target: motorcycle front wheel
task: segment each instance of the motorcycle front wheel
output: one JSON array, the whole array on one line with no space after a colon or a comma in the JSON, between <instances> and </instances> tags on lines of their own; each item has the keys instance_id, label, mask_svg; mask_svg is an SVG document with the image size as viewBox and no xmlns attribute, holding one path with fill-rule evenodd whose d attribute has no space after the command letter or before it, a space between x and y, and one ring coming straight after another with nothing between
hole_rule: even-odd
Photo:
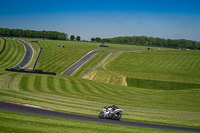
<instances>
[{"instance_id":1,"label":"motorcycle front wheel","mask_svg":"<svg viewBox=\"0 0 200 133\"><path fill-rule=\"evenodd\" d=\"M104 113L102 112L99 113L99 118L102 119L104 118Z\"/></svg>"},{"instance_id":2,"label":"motorcycle front wheel","mask_svg":"<svg viewBox=\"0 0 200 133\"><path fill-rule=\"evenodd\" d=\"M113 115L112 119L115 120L119 120L121 118L121 114L119 113L115 113L117 114Z\"/></svg>"}]
</instances>

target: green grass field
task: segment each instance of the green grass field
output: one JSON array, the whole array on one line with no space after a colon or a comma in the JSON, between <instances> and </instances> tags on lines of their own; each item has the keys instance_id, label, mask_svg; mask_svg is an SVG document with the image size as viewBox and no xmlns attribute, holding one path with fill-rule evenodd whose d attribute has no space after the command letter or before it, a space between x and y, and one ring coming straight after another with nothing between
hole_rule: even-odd
<instances>
[{"instance_id":1,"label":"green grass field","mask_svg":"<svg viewBox=\"0 0 200 133\"><path fill-rule=\"evenodd\" d=\"M79 78L80 75L100 62L110 52L103 52L98 54L87 63L71 77L67 76L59 75L62 71L79 59L89 51L97 48L96 43L80 42L45 40L39 40L37 44L37 50L41 45L44 49L38 62L37 69L56 72L57 76L33 74L8 72L3 70L6 67L11 67L22 59L24 52L23 45L13 40L7 39L8 44L5 50L0 56L0 101L8 101L23 102L34 105L38 105L59 111L92 116L97 116L104 106L115 104L124 110L122 120L138 121L143 122L165 124L187 126L196 127L200 127L200 105L199 75L199 68L194 73L191 69L198 68L199 55L198 51L176 51L178 50L162 51L156 50L138 53L137 52L123 53L118 53L114 54L99 67L86 75L90 80ZM83 129L78 126L81 121L62 120L55 120L55 124L49 124L56 129L61 132L65 131L61 125L70 126L70 122L76 125L74 128L70 128L71 132L75 131L82 132L92 132L93 130L85 123ZM54 121L53 118L47 118L35 116L23 115L15 114L18 118L22 117L22 121L26 123L25 119L33 118L33 122L37 125L40 120L42 126L41 131L47 124L45 119ZM27 131L26 125L16 128L20 125L14 124L16 120L12 122L12 118L9 113L0 111L3 115L2 119L8 120L8 127L14 130L20 128L23 133ZM145 47L126 45L121 45L109 44L110 48L117 50L124 49L147 49ZM121 131L128 132L132 130L136 132L146 132L146 128L137 128L121 126L115 126ZM162 63L160 56L166 60L166 65L159 66L159 62ZM150 59L158 64L149 64L142 60L148 61ZM98 124L93 123L93 126L97 128L97 132L101 132ZM173 70L177 68L184 69L183 73ZM66 48L58 48L57 44L63 44ZM190 65L185 64L178 60L187 61ZM155 129L148 129L149 132L157 132ZM106 129L110 132L115 132L115 129ZM1 129L7 125L0 124ZM166 86L169 88L160 88L160 86ZM156 70L156 66L163 69ZM28 42L32 39L24 39ZM149 69L145 70L145 64ZM108 125L102 123L102 127ZM176 80L171 79L174 75ZM19 58L15 59L17 53ZM92 72L93 78L89 76ZM127 87L123 82L127 82ZM159 133L165 131L158 130ZM65 121L69 121L69 123L64 123ZM144 82L145 86L141 86ZM36 131L40 131L39 127ZM20 49L16 51L13 49ZM74 130L76 126L78 129ZM50 130L43 130L47 132ZM163 78L159 77L160 74ZM128 130L122 130L126 128Z\"/></svg>"},{"instance_id":2,"label":"green grass field","mask_svg":"<svg viewBox=\"0 0 200 133\"><path fill-rule=\"evenodd\" d=\"M157 84L157 88L164 89L163 87L166 85L168 86L172 82L171 86L175 86L170 89L173 89L177 84L177 89L186 88L199 88L200 78L200 51L193 51L171 50L167 50L163 51L159 50L153 51L144 51L139 53L137 52L115 53L100 67L85 76L85 78L89 77L93 77L93 80L102 82L106 82L115 84L120 83L113 77L117 77L122 82L124 78L128 78L127 82L129 82L128 85L131 86L146 88L150 87L155 89ZM144 86L144 81L148 85ZM159 85L163 84L162 86ZM166 87L169 88L171 87Z\"/></svg>"},{"instance_id":3,"label":"green grass field","mask_svg":"<svg viewBox=\"0 0 200 133\"><path fill-rule=\"evenodd\" d=\"M45 133L43 132L50 133L56 133L54 132L63 133L67 133L65 132L72 133L78 133L76 132L83 133L96 133L109 132L122 133L120 132L128 133L132 132L133 133L143 132L148 133L169 133L173 132L178 133L188 133L186 132L170 131L166 130L162 130L146 128L132 127L115 125L107 124L95 123L91 122L87 122L72 120L45 117L30 115L21 114L2 111L0 111L0 131L3 132L28 133L27 132L31 133L40 132ZM8 126L11 125L13 126Z\"/></svg>"},{"instance_id":4,"label":"green grass field","mask_svg":"<svg viewBox=\"0 0 200 133\"><path fill-rule=\"evenodd\" d=\"M116 58L115 59L114 61L110 62L107 66L108 70L114 71L127 76L128 77L130 77L144 79L158 80L165 81L183 82L192 83L200 83L200 52L198 51L192 51L174 50L172 51L166 50L164 51L153 51L141 52L140 54L134 53L124 53Z\"/></svg>"}]
</instances>

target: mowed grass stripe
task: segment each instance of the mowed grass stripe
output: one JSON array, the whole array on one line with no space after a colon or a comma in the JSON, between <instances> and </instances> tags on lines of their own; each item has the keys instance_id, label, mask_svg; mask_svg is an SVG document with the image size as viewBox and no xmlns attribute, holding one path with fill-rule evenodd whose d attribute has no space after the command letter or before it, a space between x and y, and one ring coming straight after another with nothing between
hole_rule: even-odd
<instances>
[{"instance_id":1,"label":"mowed grass stripe","mask_svg":"<svg viewBox=\"0 0 200 133\"><path fill-rule=\"evenodd\" d=\"M79 80L72 80L75 82L73 83L79 85L78 89L77 87L78 91L79 92L82 94L89 94L87 90L87 86L83 86Z\"/></svg>"},{"instance_id":2,"label":"mowed grass stripe","mask_svg":"<svg viewBox=\"0 0 200 133\"><path fill-rule=\"evenodd\" d=\"M27 88L30 90L28 91L35 91L34 84L35 79L36 75L31 75L33 76L29 76Z\"/></svg>"},{"instance_id":3,"label":"mowed grass stripe","mask_svg":"<svg viewBox=\"0 0 200 133\"><path fill-rule=\"evenodd\" d=\"M68 77L66 78L65 76L61 76L60 79L63 81L61 81L63 85L60 86L64 86L66 87L61 89L65 92L62 92L66 94L73 92L72 89L72 85Z\"/></svg>"},{"instance_id":4,"label":"mowed grass stripe","mask_svg":"<svg viewBox=\"0 0 200 133\"><path fill-rule=\"evenodd\" d=\"M54 78L54 86L57 92L61 93L62 92L63 92L61 88L61 83L59 78Z\"/></svg>"},{"instance_id":5,"label":"mowed grass stripe","mask_svg":"<svg viewBox=\"0 0 200 133\"><path fill-rule=\"evenodd\" d=\"M74 80L75 79L69 78L68 79L71 85L70 89L72 93L80 93L80 92L79 88Z\"/></svg>"},{"instance_id":6,"label":"mowed grass stripe","mask_svg":"<svg viewBox=\"0 0 200 133\"><path fill-rule=\"evenodd\" d=\"M108 87L104 84L102 84L98 85L102 88L103 88L107 91L113 94L114 95L123 95L124 93L116 91L112 88ZM107 92L106 91L106 93L107 93Z\"/></svg>"},{"instance_id":7,"label":"mowed grass stripe","mask_svg":"<svg viewBox=\"0 0 200 133\"><path fill-rule=\"evenodd\" d=\"M29 76L23 76L21 79L20 83L19 87L20 85L20 90L28 91L29 90L28 86Z\"/></svg>"},{"instance_id":8,"label":"mowed grass stripe","mask_svg":"<svg viewBox=\"0 0 200 133\"><path fill-rule=\"evenodd\" d=\"M87 94L91 94L91 95L95 94L99 94L97 93L102 92L98 87L94 86L95 85L90 82L91 81L83 80L79 80L79 84L84 87L85 88L83 88L86 93L87 91Z\"/></svg>"},{"instance_id":9,"label":"mowed grass stripe","mask_svg":"<svg viewBox=\"0 0 200 133\"><path fill-rule=\"evenodd\" d=\"M44 75L46 76L41 76L41 91L44 92L50 92L48 88L48 84L47 80L48 76Z\"/></svg>"},{"instance_id":10,"label":"mowed grass stripe","mask_svg":"<svg viewBox=\"0 0 200 133\"><path fill-rule=\"evenodd\" d=\"M63 93L64 92L68 92L68 90L66 88L67 84L66 86L66 81L64 79L60 78L59 79L60 87Z\"/></svg>"},{"instance_id":11,"label":"mowed grass stripe","mask_svg":"<svg viewBox=\"0 0 200 133\"><path fill-rule=\"evenodd\" d=\"M80 80L79 82L81 83L79 84L83 86L87 88L85 90L90 94L97 94L99 92L95 90L97 89L94 89L94 86L93 86L89 83L86 81L84 82Z\"/></svg>"},{"instance_id":12,"label":"mowed grass stripe","mask_svg":"<svg viewBox=\"0 0 200 133\"><path fill-rule=\"evenodd\" d=\"M54 86L54 77L52 76L48 76L47 78L47 82L48 90L52 92L56 92L56 90Z\"/></svg>"},{"instance_id":13,"label":"mowed grass stripe","mask_svg":"<svg viewBox=\"0 0 200 133\"><path fill-rule=\"evenodd\" d=\"M100 89L102 88L100 88L91 82L87 82L90 84L87 86L86 87L91 91L88 91L93 93L91 94L103 94L104 92Z\"/></svg>"},{"instance_id":14,"label":"mowed grass stripe","mask_svg":"<svg viewBox=\"0 0 200 133\"><path fill-rule=\"evenodd\" d=\"M38 91L41 91L41 83L42 79L41 76L37 75L35 78L34 83L34 89Z\"/></svg>"},{"instance_id":15,"label":"mowed grass stripe","mask_svg":"<svg viewBox=\"0 0 200 133\"><path fill-rule=\"evenodd\" d=\"M90 83L93 87L93 89L95 89L98 93L99 94L111 94L113 92L109 91L105 90L106 89L99 87L101 86L96 84L92 82Z\"/></svg>"}]
</instances>

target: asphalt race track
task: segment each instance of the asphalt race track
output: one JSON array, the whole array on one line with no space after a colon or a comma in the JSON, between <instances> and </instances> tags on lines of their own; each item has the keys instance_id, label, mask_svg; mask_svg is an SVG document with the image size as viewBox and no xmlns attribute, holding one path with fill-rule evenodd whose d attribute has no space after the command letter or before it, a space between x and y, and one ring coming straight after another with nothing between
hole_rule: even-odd
<instances>
[{"instance_id":1,"label":"asphalt race track","mask_svg":"<svg viewBox=\"0 0 200 133\"><path fill-rule=\"evenodd\" d=\"M94 56L98 53L104 50L94 50L90 52L75 63L68 68L63 72L60 74L65 75L71 76L69 75L71 75L83 65Z\"/></svg>"},{"instance_id":2,"label":"asphalt race track","mask_svg":"<svg viewBox=\"0 0 200 133\"><path fill-rule=\"evenodd\" d=\"M16 65L23 67L27 65L31 60L33 55L33 50L31 46L29 46L31 45L21 40L15 39L20 42L25 46L26 52L24 57L19 64Z\"/></svg>"},{"instance_id":3,"label":"asphalt race track","mask_svg":"<svg viewBox=\"0 0 200 133\"><path fill-rule=\"evenodd\" d=\"M200 132L200 128L185 127L177 126L163 125L157 124L143 123L139 122L123 121L119 120L119 121L116 120L100 119L96 117L87 116L71 114L67 113L60 112L38 108L12 103L0 101L0 110L9 111L20 113L36 115L51 117L67 119L77 120L94 122L110 124L114 124L121 125L139 127L150 128L161 129L179 131L183 131L196 132Z\"/></svg>"}]
</instances>

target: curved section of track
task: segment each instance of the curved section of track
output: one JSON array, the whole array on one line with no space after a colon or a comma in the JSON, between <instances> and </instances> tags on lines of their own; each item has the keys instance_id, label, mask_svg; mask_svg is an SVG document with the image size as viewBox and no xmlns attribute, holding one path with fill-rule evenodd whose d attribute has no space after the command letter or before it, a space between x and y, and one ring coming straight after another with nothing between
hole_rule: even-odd
<instances>
[{"instance_id":1,"label":"curved section of track","mask_svg":"<svg viewBox=\"0 0 200 133\"><path fill-rule=\"evenodd\" d=\"M100 119L96 117L86 116L73 114L60 112L50 110L39 108L32 107L28 106L22 105L6 102L0 101L0 110L9 111L20 113L36 115L51 117L67 119L77 120L94 122L110 124L124 125L127 126L142 127L149 128L162 129L169 130L180 131L199 132L200 132L200 128L185 127L177 126L163 125L157 124L143 123L139 122L123 121L120 120L120 121L104 119Z\"/></svg>"},{"instance_id":2,"label":"curved section of track","mask_svg":"<svg viewBox=\"0 0 200 133\"><path fill-rule=\"evenodd\" d=\"M76 71L89 60L98 53L104 50L94 50L92 51L91 51L88 53L83 57L75 63L68 68L63 72L62 71L61 75L66 75L70 76L71 75Z\"/></svg>"},{"instance_id":3,"label":"curved section of track","mask_svg":"<svg viewBox=\"0 0 200 133\"><path fill-rule=\"evenodd\" d=\"M18 39L14 39L22 43L24 46L26 50L25 56L24 57L21 61L21 62L16 65L18 65L22 67L26 66L31 60L33 56L33 49L29 43L28 45L28 43Z\"/></svg>"}]
</instances>

